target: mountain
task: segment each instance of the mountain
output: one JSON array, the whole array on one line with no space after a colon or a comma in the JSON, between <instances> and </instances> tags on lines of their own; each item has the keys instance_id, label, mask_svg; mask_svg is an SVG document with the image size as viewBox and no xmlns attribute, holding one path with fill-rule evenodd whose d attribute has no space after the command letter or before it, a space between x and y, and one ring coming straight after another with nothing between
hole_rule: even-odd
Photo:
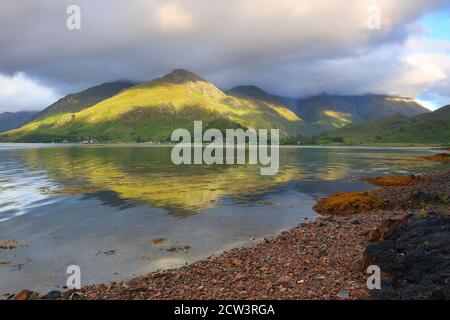
<instances>
[{"instance_id":1,"label":"mountain","mask_svg":"<svg viewBox=\"0 0 450 320\"><path fill-rule=\"evenodd\" d=\"M325 94L301 99L297 99L273 95L266 92L255 86L238 86L227 92L232 93L238 93L247 95L262 100L281 104L289 108L293 111L302 119L315 128L316 132L327 131L342 127L349 124L360 123L395 115L400 114L407 116L412 116L429 112L429 110L423 107L412 99L392 96L382 95L346 96L329 95Z\"/></svg>"},{"instance_id":2,"label":"mountain","mask_svg":"<svg viewBox=\"0 0 450 320\"><path fill-rule=\"evenodd\" d=\"M105 99L113 96L123 90L137 84L126 81L118 81L116 82L111 82L102 84L74 94L67 95L35 115L32 120L44 118L53 115L73 112L77 112L92 106Z\"/></svg>"},{"instance_id":3,"label":"mountain","mask_svg":"<svg viewBox=\"0 0 450 320\"><path fill-rule=\"evenodd\" d=\"M290 107L296 114L307 122L315 126L318 130L323 131L333 130L349 124L361 123L390 116L397 114L401 114L407 116L412 116L428 112L430 111L411 99L392 96L380 95L348 96L340 96L323 94L321 95L308 98L295 100L281 97L273 97L278 101Z\"/></svg>"},{"instance_id":4,"label":"mountain","mask_svg":"<svg viewBox=\"0 0 450 320\"><path fill-rule=\"evenodd\" d=\"M225 92L228 94L236 96L240 96L242 95L260 100L275 103L280 103L278 100L274 99L272 95L271 95L259 88L255 86L251 85L242 85L233 88Z\"/></svg>"},{"instance_id":5,"label":"mountain","mask_svg":"<svg viewBox=\"0 0 450 320\"><path fill-rule=\"evenodd\" d=\"M0 132L2 132L14 129L19 127L29 120L37 114L37 112L22 111L20 112L5 112L0 114Z\"/></svg>"},{"instance_id":6,"label":"mountain","mask_svg":"<svg viewBox=\"0 0 450 320\"><path fill-rule=\"evenodd\" d=\"M272 95L255 86L248 85L246 86L239 86L235 87L230 90L226 91L227 94L236 98L248 100L252 101L255 103L260 103L272 105L277 106L282 110L287 113L291 113L289 106L279 101L279 99ZM302 133L305 136L310 136L316 134L320 132L316 127L308 123L302 118L297 116L297 118L301 120L300 124ZM292 114L289 116L293 116Z\"/></svg>"},{"instance_id":7,"label":"mountain","mask_svg":"<svg viewBox=\"0 0 450 320\"><path fill-rule=\"evenodd\" d=\"M351 125L345 127L337 130L321 134L315 138L316 142L320 143L339 142L347 144L376 143L415 143L450 144L450 104L435 111L410 117L398 114L393 116L368 122L363 124Z\"/></svg>"},{"instance_id":8,"label":"mountain","mask_svg":"<svg viewBox=\"0 0 450 320\"><path fill-rule=\"evenodd\" d=\"M169 141L172 131L178 128L186 128L192 130L194 120L202 120L204 128L217 128L221 129L241 127L248 128L279 128L281 139L301 135L313 135L314 129L288 108L274 101L268 101L243 94L227 94L197 75L186 70L178 69L162 77L123 90L119 93L83 110L63 109L57 113L53 112L44 114L20 128L4 133L0 137L3 141L31 141L36 142L65 141L79 141L85 139L100 141Z\"/></svg>"}]
</instances>

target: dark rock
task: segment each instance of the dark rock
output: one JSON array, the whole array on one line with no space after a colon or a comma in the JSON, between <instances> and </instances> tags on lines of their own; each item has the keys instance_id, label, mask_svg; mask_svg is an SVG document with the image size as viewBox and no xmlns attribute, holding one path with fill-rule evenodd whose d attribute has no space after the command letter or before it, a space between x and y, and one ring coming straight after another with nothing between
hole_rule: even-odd
<instances>
[{"instance_id":1,"label":"dark rock","mask_svg":"<svg viewBox=\"0 0 450 320\"><path fill-rule=\"evenodd\" d=\"M418 191L413 193L412 197L415 201L419 202L428 203L433 203L440 202L443 200L441 196L437 194L433 193L427 193L420 191Z\"/></svg>"},{"instance_id":2,"label":"dark rock","mask_svg":"<svg viewBox=\"0 0 450 320\"><path fill-rule=\"evenodd\" d=\"M44 296L45 299L51 300L55 300L61 297L61 292L56 290L52 290L54 291L51 291Z\"/></svg>"},{"instance_id":3,"label":"dark rock","mask_svg":"<svg viewBox=\"0 0 450 320\"><path fill-rule=\"evenodd\" d=\"M382 272L382 290L371 290L372 296L377 299L450 299L450 216L431 213L427 216L422 218L414 217L407 217L408 223L401 223L394 225L387 234L384 241L371 244L366 250L366 260L378 265Z\"/></svg>"}]
</instances>

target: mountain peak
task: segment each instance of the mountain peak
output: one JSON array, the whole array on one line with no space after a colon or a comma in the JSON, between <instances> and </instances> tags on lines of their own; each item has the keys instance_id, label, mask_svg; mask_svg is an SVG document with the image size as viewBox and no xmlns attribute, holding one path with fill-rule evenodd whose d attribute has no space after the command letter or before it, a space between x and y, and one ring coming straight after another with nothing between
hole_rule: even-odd
<instances>
[{"instance_id":1,"label":"mountain peak","mask_svg":"<svg viewBox=\"0 0 450 320\"><path fill-rule=\"evenodd\" d=\"M265 91L258 87L254 85L240 85L231 89L230 91L234 91L238 92L247 93L245 92L252 93L263 94L267 94Z\"/></svg>"},{"instance_id":2,"label":"mountain peak","mask_svg":"<svg viewBox=\"0 0 450 320\"><path fill-rule=\"evenodd\" d=\"M191 81L194 82L200 81L202 82L206 82L205 80L196 74L187 70L183 69L174 69L168 74L167 74L160 78L162 80L166 82L169 82L179 84Z\"/></svg>"},{"instance_id":3,"label":"mountain peak","mask_svg":"<svg viewBox=\"0 0 450 320\"><path fill-rule=\"evenodd\" d=\"M272 100L270 95L266 92L258 87L253 85L241 85L233 88L228 91L228 93L234 94L233 93L243 94L250 97L266 100Z\"/></svg>"}]
</instances>

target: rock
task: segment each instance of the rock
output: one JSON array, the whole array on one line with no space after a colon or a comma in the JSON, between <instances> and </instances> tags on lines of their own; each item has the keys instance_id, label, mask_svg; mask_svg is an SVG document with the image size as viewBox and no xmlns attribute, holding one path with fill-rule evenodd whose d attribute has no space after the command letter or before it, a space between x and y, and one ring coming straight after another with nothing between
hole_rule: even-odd
<instances>
[{"instance_id":1,"label":"rock","mask_svg":"<svg viewBox=\"0 0 450 320\"><path fill-rule=\"evenodd\" d=\"M233 260L233 264L236 265L241 265L242 263L243 262L239 259L237 258Z\"/></svg>"},{"instance_id":2,"label":"rock","mask_svg":"<svg viewBox=\"0 0 450 320\"><path fill-rule=\"evenodd\" d=\"M281 276L274 284L274 286L278 286L281 285L285 286L289 285L289 284L292 280L292 278L288 276Z\"/></svg>"},{"instance_id":3,"label":"rock","mask_svg":"<svg viewBox=\"0 0 450 320\"><path fill-rule=\"evenodd\" d=\"M450 217L446 215L434 214L432 213L424 217L411 216L406 218L407 223L394 225L385 240L371 245L367 248L365 254L369 263L375 260L385 274L382 278L382 290L371 290L371 295L376 299L433 299L437 297L444 299L450 299L450 265L449 261L450 255L448 249L450 245Z\"/></svg>"},{"instance_id":4,"label":"rock","mask_svg":"<svg viewBox=\"0 0 450 320\"><path fill-rule=\"evenodd\" d=\"M24 290L22 291L16 295L15 294L14 300L26 300L30 299L30 298L33 294L33 292L28 290Z\"/></svg>"},{"instance_id":5,"label":"rock","mask_svg":"<svg viewBox=\"0 0 450 320\"><path fill-rule=\"evenodd\" d=\"M349 290L347 289L342 289L338 292L337 296L338 298L345 299L349 298Z\"/></svg>"},{"instance_id":6,"label":"rock","mask_svg":"<svg viewBox=\"0 0 450 320\"><path fill-rule=\"evenodd\" d=\"M428 203L434 202L438 202L442 199L441 198L439 195L432 193L427 193L420 191L418 191L413 193L412 197L415 201L419 202Z\"/></svg>"},{"instance_id":7,"label":"rock","mask_svg":"<svg viewBox=\"0 0 450 320\"><path fill-rule=\"evenodd\" d=\"M143 293L148 291L147 288L143 287L139 287L131 289L131 292L139 293Z\"/></svg>"},{"instance_id":8,"label":"rock","mask_svg":"<svg viewBox=\"0 0 450 320\"><path fill-rule=\"evenodd\" d=\"M52 290L54 291L51 291L44 296L45 299L51 300L55 300L61 297L61 292L56 290Z\"/></svg>"},{"instance_id":9,"label":"rock","mask_svg":"<svg viewBox=\"0 0 450 320\"><path fill-rule=\"evenodd\" d=\"M25 244L15 240L1 240L0 243L0 249L9 250L16 249L21 247L25 247Z\"/></svg>"},{"instance_id":10,"label":"rock","mask_svg":"<svg viewBox=\"0 0 450 320\"><path fill-rule=\"evenodd\" d=\"M238 273L237 275L236 273L235 280L236 281L238 281L243 279L246 278L246 275L242 273Z\"/></svg>"},{"instance_id":11,"label":"rock","mask_svg":"<svg viewBox=\"0 0 450 320\"><path fill-rule=\"evenodd\" d=\"M75 291L71 293L69 297L69 300L77 300L81 298L81 294Z\"/></svg>"}]
</instances>

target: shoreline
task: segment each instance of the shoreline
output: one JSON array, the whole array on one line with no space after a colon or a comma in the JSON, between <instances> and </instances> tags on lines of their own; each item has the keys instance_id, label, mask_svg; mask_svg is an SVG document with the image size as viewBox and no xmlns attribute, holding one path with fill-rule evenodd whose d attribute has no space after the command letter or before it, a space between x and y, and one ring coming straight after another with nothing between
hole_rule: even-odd
<instances>
[{"instance_id":1,"label":"shoreline","mask_svg":"<svg viewBox=\"0 0 450 320\"><path fill-rule=\"evenodd\" d=\"M364 267L367 263L366 250L383 237L386 232L386 223L396 222L428 212L440 212L446 215L450 215L448 203L427 202L427 196L438 193L447 200L450 193L450 169L430 172L411 185L379 187L368 192L388 203L390 207L364 212L354 212L345 214L320 216L313 221L283 232L254 245L230 250L180 268L151 273L125 281L85 286L78 290L71 290L41 296L31 293L19 293L16 297L55 299L188 299L227 299L231 300L278 299L370 299L372 293L367 290L366 280L368 276ZM417 193L422 197L416 199Z\"/></svg>"},{"instance_id":2,"label":"shoreline","mask_svg":"<svg viewBox=\"0 0 450 320\"><path fill-rule=\"evenodd\" d=\"M433 144L406 144L386 144L350 145L336 145L332 144L326 145L289 145L281 144L275 147L280 148L317 149L376 149L399 150L425 150L446 151L450 151L449 147L441 146ZM167 147L173 147L179 144L174 143L172 144L168 143L136 143L132 142L102 143L52 143L30 142L0 142L0 147L69 147ZM203 142L202 146L208 146L209 144ZM247 143L245 146L248 147Z\"/></svg>"}]
</instances>

